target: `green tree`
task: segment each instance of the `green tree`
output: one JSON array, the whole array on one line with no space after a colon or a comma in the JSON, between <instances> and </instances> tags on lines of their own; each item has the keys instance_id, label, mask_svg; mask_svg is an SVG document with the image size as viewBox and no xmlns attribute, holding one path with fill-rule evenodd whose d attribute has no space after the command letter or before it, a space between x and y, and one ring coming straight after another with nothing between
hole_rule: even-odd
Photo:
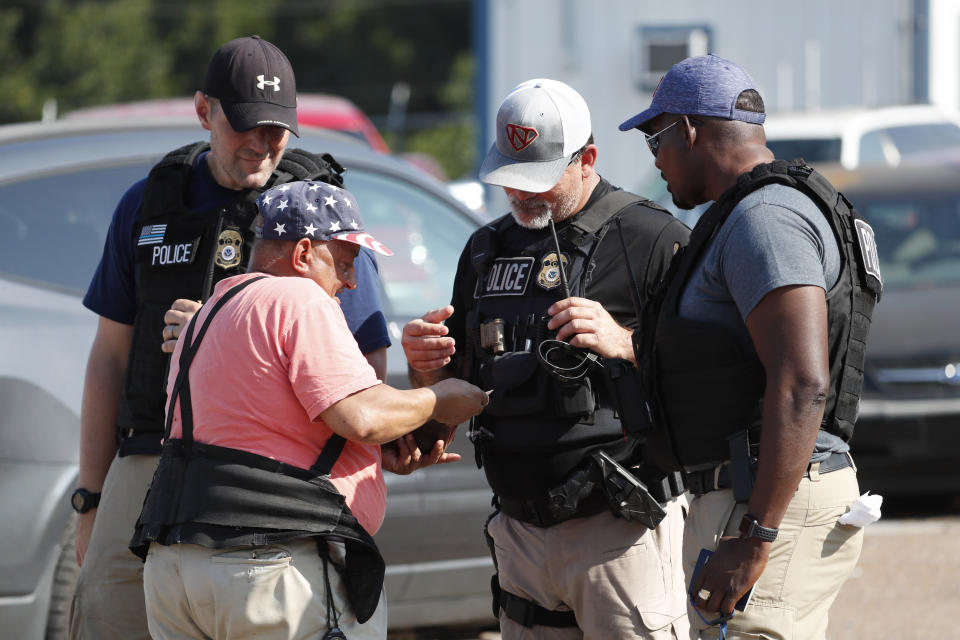
<instances>
[{"instance_id":1,"label":"green tree","mask_svg":"<svg viewBox=\"0 0 960 640\"><path fill-rule=\"evenodd\" d=\"M411 87L408 112L419 114L418 122L427 122L426 129L406 135L408 149L428 152L437 157L451 176L460 176L471 163L473 128L467 115L472 107L468 0L74 0L5 0L0 9L0 96L0 123L39 119L45 101L55 100L60 113L76 108L125 101L190 95L201 86L208 59L219 44L242 35L258 34L281 47L297 71L298 91L332 93L348 97L374 118L387 113L394 84L403 81Z\"/></svg>"}]
</instances>

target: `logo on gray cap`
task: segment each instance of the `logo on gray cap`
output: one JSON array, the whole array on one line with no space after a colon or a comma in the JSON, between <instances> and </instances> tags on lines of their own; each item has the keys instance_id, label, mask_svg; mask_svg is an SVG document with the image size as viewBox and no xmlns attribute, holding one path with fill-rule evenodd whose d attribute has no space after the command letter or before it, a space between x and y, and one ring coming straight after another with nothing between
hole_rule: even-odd
<instances>
[{"instance_id":1,"label":"logo on gray cap","mask_svg":"<svg viewBox=\"0 0 960 640\"><path fill-rule=\"evenodd\" d=\"M535 128L512 123L506 125L506 135L512 147L518 152L523 150L536 140L539 135Z\"/></svg>"}]
</instances>

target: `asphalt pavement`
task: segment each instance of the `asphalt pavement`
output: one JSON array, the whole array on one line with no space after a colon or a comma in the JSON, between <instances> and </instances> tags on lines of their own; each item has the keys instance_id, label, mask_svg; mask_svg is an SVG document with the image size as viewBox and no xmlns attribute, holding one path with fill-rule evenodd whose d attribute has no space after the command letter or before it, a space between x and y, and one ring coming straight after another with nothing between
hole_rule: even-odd
<instances>
[{"instance_id":1,"label":"asphalt pavement","mask_svg":"<svg viewBox=\"0 0 960 640\"><path fill-rule=\"evenodd\" d=\"M910 498L886 499L882 518L865 529L864 545L858 565L831 609L826 640L862 640L866 638L896 638L900 640L960 638L960 496L941 497L926 496ZM500 640L500 634L492 630L470 632L446 630L434 633L390 635L390 640Z\"/></svg>"},{"instance_id":2,"label":"asphalt pavement","mask_svg":"<svg viewBox=\"0 0 960 640\"><path fill-rule=\"evenodd\" d=\"M916 498L890 506L891 517L884 516L879 522L867 526L861 556L855 571L843 588L831 610L827 640L861 640L865 638L932 639L960 638L960 518L960 499L952 498ZM909 517L899 517L904 508L909 511Z\"/></svg>"}]
</instances>

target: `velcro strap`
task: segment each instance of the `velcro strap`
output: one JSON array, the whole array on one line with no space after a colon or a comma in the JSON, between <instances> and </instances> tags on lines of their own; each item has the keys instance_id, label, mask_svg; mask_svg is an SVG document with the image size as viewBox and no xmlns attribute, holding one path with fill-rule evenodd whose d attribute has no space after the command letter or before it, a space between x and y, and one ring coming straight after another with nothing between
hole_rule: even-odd
<instances>
[{"instance_id":1,"label":"velcro strap","mask_svg":"<svg viewBox=\"0 0 960 640\"><path fill-rule=\"evenodd\" d=\"M576 617L573 611L554 611L543 608L535 603L505 591L501 587L500 592L500 607L504 614L512 620L526 627L543 626L563 628L570 627L577 627Z\"/></svg>"},{"instance_id":2,"label":"velcro strap","mask_svg":"<svg viewBox=\"0 0 960 640\"><path fill-rule=\"evenodd\" d=\"M852 459L848 452L834 452L827 458L820 462L818 473L822 475L845 468L853 466ZM809 477L810 466L809 464L804 476Z\"/></svg>"}]
</instances>

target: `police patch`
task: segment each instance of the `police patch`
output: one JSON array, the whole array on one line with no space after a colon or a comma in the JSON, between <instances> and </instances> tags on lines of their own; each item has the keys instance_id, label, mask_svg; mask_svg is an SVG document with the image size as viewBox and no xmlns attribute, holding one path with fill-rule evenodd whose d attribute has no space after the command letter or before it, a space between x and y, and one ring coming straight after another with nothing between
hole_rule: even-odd
<instances>
[{"instance_id":1,"label":"police patch","mask_svg":"<svg viewBox=\"0 0 960 640\"><path fill-rule=\"evenodd\" d=\"M483 282L481 296L522 296L526 291L530 278L534 261L533 257L514 257L512 258L497 258L490 267ZM477 289L481 289L479 281ZM478 297L476 290L474 296Z\"/></svg>"},{"instance_id":2,"label":"police patch","mask_svg":"<svg viewBox=\"0 0 960 640\"><path fill-rule=\"evenodd\" d=\"M243 239L238 231L231 229L225 229L220 234L218 238L218 244L216 252L215 262L218 267L225 269L229 269L238 266L242 259L242 249Z\"/></svg>"},{"instance_id":3,"label":"police patch","mask_svg":"<svg viewBox=\"0 0 960 640\"><path fill-rule=\"evenodd\" d=\"M542 288L546 290L551 290L559 286L562 281L560 276L559 263L556 252L549 252L541 258L541 268L537 276L537 284ZM561 254L564 269L566 269L569 261L566 255Z\"/></svg>"},{"instance_id":4,"label":"police patch","mask_svg":"<svg viewBox=\"0 0 960 640\"><path fill-rule=\"evenodd\" d=\"M873 228L864 220L855 218L854 222L856 230L857 242L864 264L864 268L866 272L874 277L882 284L882 277L880 269L879 258Z\"/></svg>"}]
</instances>

